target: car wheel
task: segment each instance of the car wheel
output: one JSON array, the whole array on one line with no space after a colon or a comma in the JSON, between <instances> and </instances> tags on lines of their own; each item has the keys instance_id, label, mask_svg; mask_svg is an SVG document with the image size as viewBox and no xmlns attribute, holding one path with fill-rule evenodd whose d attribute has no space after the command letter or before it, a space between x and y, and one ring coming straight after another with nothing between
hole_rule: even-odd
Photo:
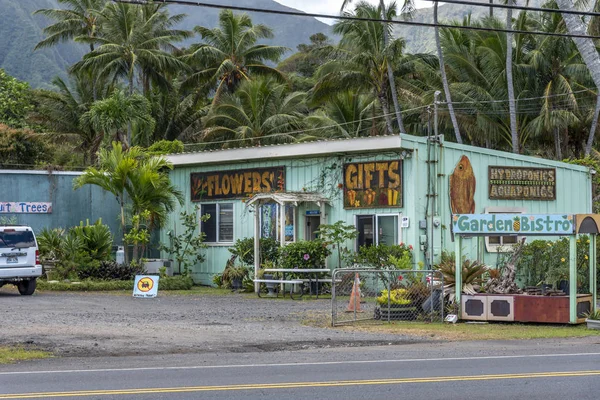
<instances>
[{"instance_id":1,"label":"car wheel","mask_svg":"<svg viewBox=\"0 0 600 400\"><path fill-rule=\"evenodd\" d=\"M32 279L20 281L17 285L18 290L21 295L32 295L34 292L36 288L36 279L34 278Z\"/></svg>"}]
</instances>

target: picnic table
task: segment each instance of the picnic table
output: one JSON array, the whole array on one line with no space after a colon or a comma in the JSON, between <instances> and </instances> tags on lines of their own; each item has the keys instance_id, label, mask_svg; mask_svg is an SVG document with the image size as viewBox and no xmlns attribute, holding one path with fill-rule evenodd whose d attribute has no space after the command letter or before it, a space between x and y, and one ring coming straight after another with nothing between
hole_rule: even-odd
<instances>
[{"instance_id":1,"label":"picnic table","mask_svg":"<svg viewBox=\"0 0 600 400\"><path fill-rule=\"evenodd\" d=\"M294 298L293 290L295 286L300 285L300 297L302 297L304 283L309 283L309 285L313 282L326 282L331 283L332 278L319 278L319 274L331 274L331 270L326 268L318 269L306 269L296 268L292 269L284 268L268 268L263 270L266 273L281 273L281 279L255 279L254 282L263 283L270 283L281 284L282 289L285 284L291 284L290 293L290 297ZM285 275L290 273L303 275L307 278L300 278L286 279ZM319 291L318 289L318 285L316 285L316 298L318 298ZM282 290L285 295L285 290ZM260 295L260 290L258 294Z\"/></svg>"}]
</instances>

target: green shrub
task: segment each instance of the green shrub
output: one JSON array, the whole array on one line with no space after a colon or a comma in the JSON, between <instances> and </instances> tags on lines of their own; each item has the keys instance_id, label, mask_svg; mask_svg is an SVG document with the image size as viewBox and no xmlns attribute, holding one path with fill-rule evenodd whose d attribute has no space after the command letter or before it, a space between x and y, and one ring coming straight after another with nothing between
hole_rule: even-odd
<instances>
[{"instance_id":1,"label":"green shrub","mask_svg":"<svg viewBox=\"0 0 600 400\"><path fill-rule=\"evenodd\" d=\"M143 266L140 264L133 263L126 265L120 265L113 261L102 261L100 262L96 261L80 266L77 271L79 279L85 280L87 279L112 281L113 280L129 280L134 279L136 275L140 275L145 273Z\"/></svg>"},{"instance_id":2,"label":"green shrub","mask_svg":"<svg viewBox=\"0 0 600 400\"><path fill-rule=\"evenodd\" d=\"M233 246L229 248L229 251L246 265L254 265L254 236L242 239L238 239ZM259 243L260 247L261 261L261 265L266 262L273 262L277 261L279 254L280 243L276 240L272 238L261 238Z\"/></svg>"},{"instance_id":3,"label":"green shrub","mask_svg":"<svg viewBox=\"0 0 600 400\"><path fill-rule=\"evenodd\" d=\"M69 236L75 236L81 241L83 250L93 259L102 261L110 259L113 240L110 229L107 225L102 224L101 219L99 219L92 225L90 225L88 220L86 225L83 225L83 221L79 226L72 227L69 231Z\"/></svg>"},{"instance_id":4,"label":"green shrub","mask_svg":"<svg viewBox=\"0 0 600 400\"><path fill-rule=\"evenodd\" d=\"M396 269L395 261L406 259L406 254L411 254L412 246L407 246L404 244L388 246L390 245L380 244L375 246L361 246L358 252L354 257L353 262L357 264L368 266L369 268Z\"/></svg>"},{"instance_id":5,"label":"green shrub","mask_svg":"<svg viewBox=\"0 0 600 400\"><path fill-rule=\"evenodd\" d=\"M179 153L183 152L184 148L183 142L176 140L171 141L167 140L161 140L156 142L149 146L147 150L147 154L152 155L162 155Z\"/></svg>"},{"instance_id":6,"label":"green shrub","mask_svg":"<svg viewBox=\"0 0 600 400\"><path fill-rule=\"evenodd\" d=\"M68 282L50 283L39 279L37 287L40 290L63 291L100 291L123 290L128 290L133 291L134 281L132 280L120 281L83 281L77 284L67 283ZM160 278L159 283L159 292L162 290L190 290L193 286L193 281L190 277L178 276L170 277Z\"/></svg>"},{"instance_id":7,"label":"green shrub","mask_svg":"<svg viewBox=\"0 0 600 400\"><path fill-rule=\"evenodd\" d=\"M296 268L309 268L311 269L324 268L325 266L326 257L331 253L327 246L327 244L321 240L314 240L310 241L300 241L288 244L280 250L279 266L282 268L287 268L291 269Z\"/></svg>"}]
</instances>

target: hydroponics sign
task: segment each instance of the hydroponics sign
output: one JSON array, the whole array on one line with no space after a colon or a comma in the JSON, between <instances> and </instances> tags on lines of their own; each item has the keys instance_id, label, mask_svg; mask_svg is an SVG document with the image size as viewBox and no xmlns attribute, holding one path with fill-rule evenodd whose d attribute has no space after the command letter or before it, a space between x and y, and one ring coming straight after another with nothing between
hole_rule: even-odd
<instances>
[{"instance_id":1,"label":"hydroponics sign","mask_svg":"<svg viewBox=\"0 0 600 400\"><path fill-rule=\"evenodd\" d=\"M574 233L574 222L573 215L550 214L546 215L514 214L457 214L452 217L452 226L454 234L477 235L508 235L512 234L527 235L569 235Z\"/></svg>"},{"instance_id":2,"label":"hydroponics sign","mask_svg":"<svg viewBox=\"0 0 600 400\"><path fill-rule=\"evenodd\" d=\"M0 213L26 213L39 214L52 213L52 203L42 202L0 202Z\"/></svg>"},{"instance_id":3,"label":"hydroponics sign","mask_svg":"<svg viewBox=\"0 0 600 400\"><path fill-rule=\"evenodd\" d=\"M552 168L507 167L501 166L489 166L488 174L489 180L489 199L524 200L550 201L556 199L556 170Z\"/></svg>"}]
</instances>

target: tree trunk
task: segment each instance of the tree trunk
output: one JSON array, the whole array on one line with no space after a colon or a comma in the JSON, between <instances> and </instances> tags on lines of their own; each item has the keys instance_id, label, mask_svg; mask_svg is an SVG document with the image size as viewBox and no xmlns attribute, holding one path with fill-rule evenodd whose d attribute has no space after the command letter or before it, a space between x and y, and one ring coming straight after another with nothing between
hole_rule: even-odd
<instances>
[{"instance_id":1,"label":"tree trunk","mask_svg":"<svg viewBox=\"0 0 600 400\"><path fill-rule=\"evenodd\" d=\"M94 102L97 101L97 86L96 77L95 77L92 72L92 82L93 100ZM95 49L93 43L90 43L89 48L90 46L90 52L93 52Z\"/></svg>"},{"instance_id":2,"label":"tree trunk","mask_svg":"<svg viewBox=\"0 0 600 400\"><path fill-rule=\"evenodd\" d=\"M519 140L517 128L516 111L516 106L514 90L513 75L512 67L513 63L512 57L513 53L513 34L507 32L506 37L506 42L507 46L506 53L506 67L507 87L509 107L509 117L511 136L512 149L513 153L519 153ZM507 9L506 29L512 30L512 9ZM513 5L515 0L509 0L508 4Z\"/></svg>"},{"instance_id":3,"label":"tree trunk","mask_svg":"<svg viewBox=\"0 0 600 400\"><path fill-rule=\"evenodd\" d=\"M562 160L562 154L560 136L560 132L559 130L556 126L554 129L555 153L555 156L558 161Z\"/></svg>"},{"instance_id":4,"label":"tree trunk","mask_svg":"<svg viewBox=\"0 0 600 400\"><path fill-rule=\"evenodd\" d=\"M121 215L121 220L122 238L122 242L124 249L124 256L125 264L128 264L128 252L127 245L125 241L125 235L126 227L125 220L124 201L123 196L122 194L119 200Z\"/></svg>"},{"instance_id":5,"label":"tree trunk","mask_svg":"<svg viewBox=\"0 0 600 400\"><path fill-rule=\"evenodd\" d=\"M399 104L393 71L391 64L388 59L387 70L388 78L390 85L392 97L394 104L395 112L397 121L399 128L400 133L406 133L405 130L401 114L401 109ZM383 29L384 48L388 48L387 47L389 41L387 27L387 23L382 21ZM380 4L382 19L387 20L386 16L384 0L380 0Z\"/></svg>"},{"instance_id":6,"label":"tree trunk","mask_svg":"<svg viewBox=\"0 0 600 400\"><path fill-rule=\"evenodd\" d=\"M600 93L600 57L592 39L576 37L571 37L576 45L591 75L599 95ZM587 28L584 22L578 15L572 14L561 14L564 20L569 34L585 35L587 32ZM597 125L598 106L598 98L595 113L585 151L587 156L591 151ZM559 10L574 10L574 5L572 0L556 0Z\"/></svg>"},{"instance_id":7,"label":"tree trunk","mask_svg":"<svg viewBox=\"0 0 600 400\"><path fill-rule=\"evenodd\" d=\"M131 120L129 120L127 126L127 148L130 148L132 143L132 125ZM129 96L132 97L134 88L133 83L133 71L130 71L129 76Z\"/></svg>"},{"instance_id":8,"label":"tree trunk","mask_svg":"<svg viewBox=\"0 0 600 400\"><path fill-rule=\"evenodd\" d=\"M598 93L597 98L596 105L592 122L585 149L585 157L589 156L591 152L598 124L598 119L600 111L600 93Z\"/></svg>"},{"instance_id":9,"label":"tree trunk","mask_svg":"<svg viewBox=\"0 0 600 400\"><path fill-rule=\"evenodd\" d=\"M385 120L387 129L389 134L393 134L392 121L391 116L389 112L389 106L387 98L387 94L385 90L380 90L382 91L378 93L378 98L381 105Z\"/></svg>"},{"instance_id":10,"label":"tree trunk","mask_svg":"<svg viewBox=\"0 0 600 400\"><path fill-rule=\"evenodd\" d=\"M458 124L454 111L448 82L445 70L445 66L443 56L442 48L441 48L438 23L438 3L437 0L434 4L434 14L435 34L435 38L437 50L440 66L440 70L448 109L454 130L457 143L461 144L463 143Z\"/></svg>"}]
</instances>

